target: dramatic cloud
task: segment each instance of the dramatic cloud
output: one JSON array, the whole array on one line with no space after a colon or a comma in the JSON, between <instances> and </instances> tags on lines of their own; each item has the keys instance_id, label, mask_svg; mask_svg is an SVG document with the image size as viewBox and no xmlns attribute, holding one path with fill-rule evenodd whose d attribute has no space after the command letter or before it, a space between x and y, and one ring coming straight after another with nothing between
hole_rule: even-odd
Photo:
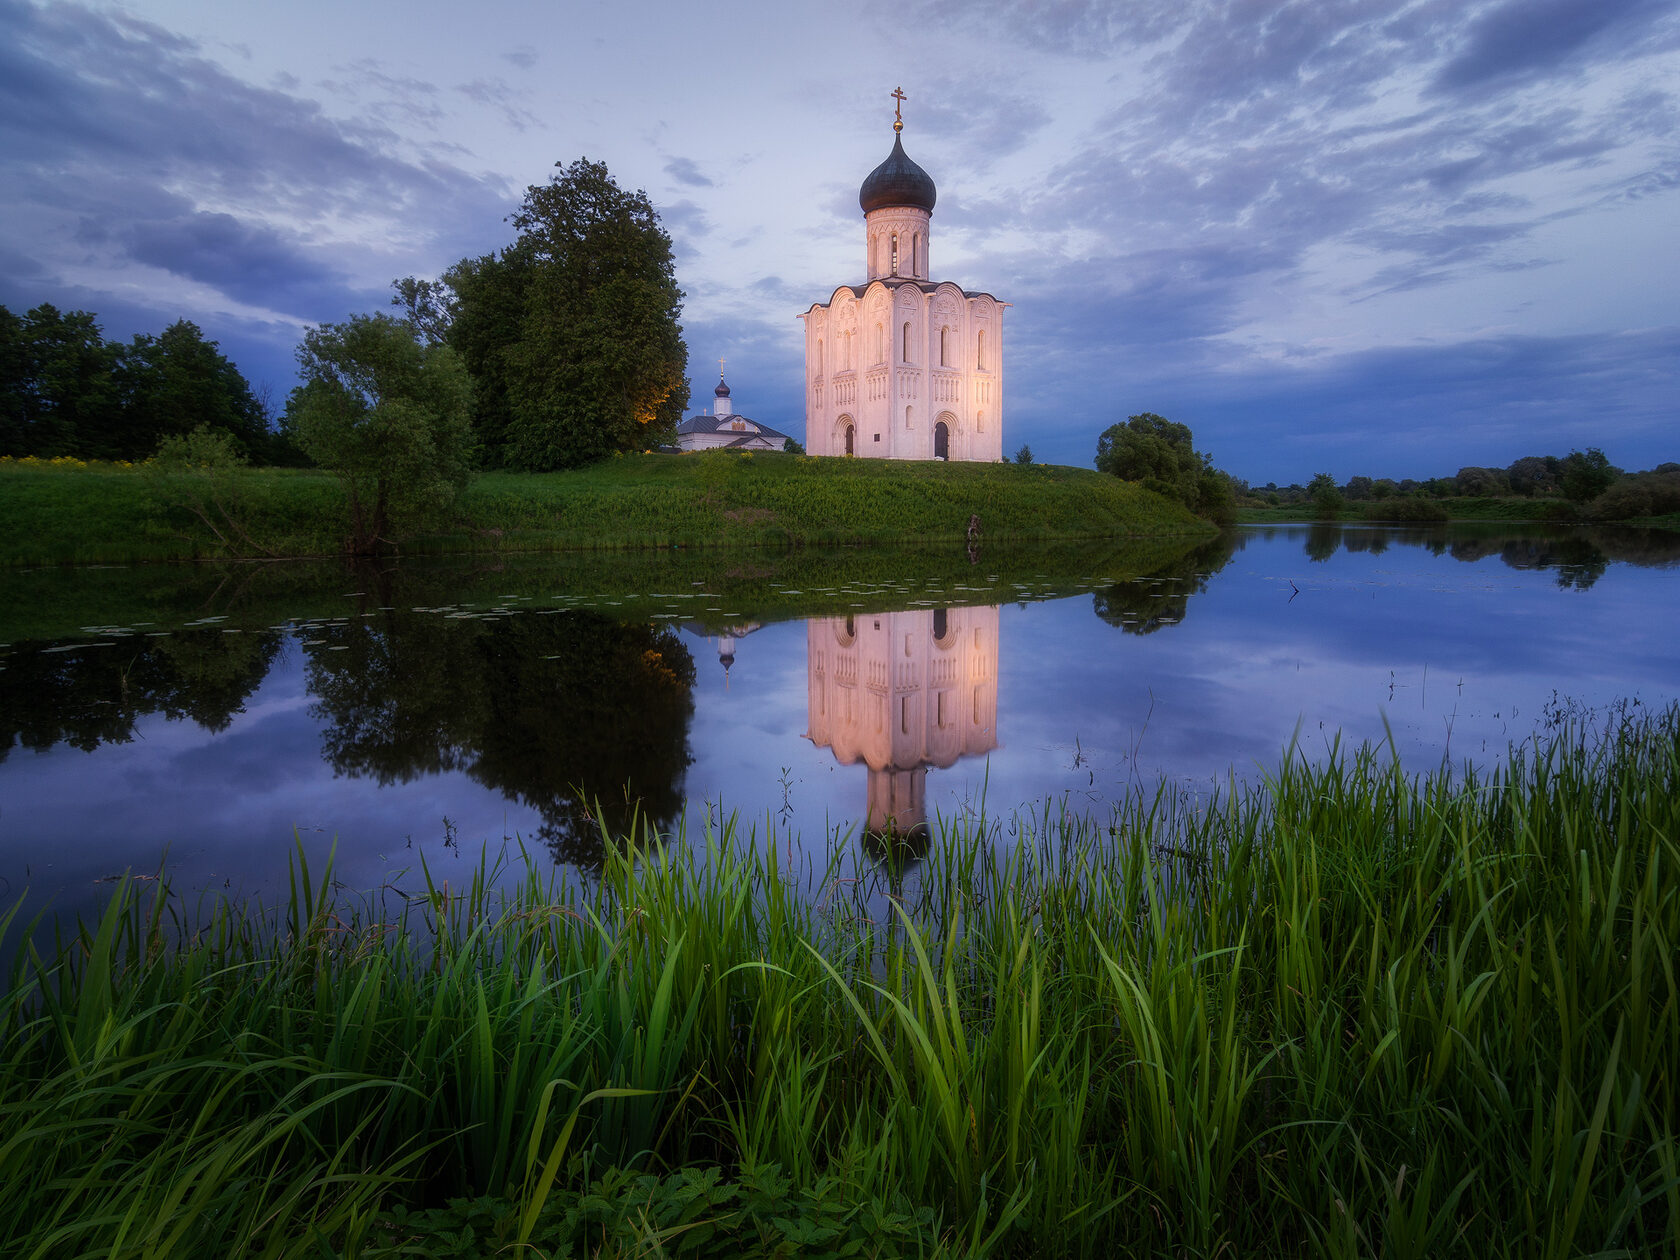
<instances>
[{"instance_id":1,"label":"dramatic cloud","mask_svg":"<svg viewBox=\"0 0 1680 1260\"><path fill-rule=\"evenodd\" d=\"M241 81L204 56L195 44L147 23L66 5L44 10L6 1L0 5L0 212L10 226L30 225L28 260L0 258L0 300L26 304L87 285L89 275L102 269L129 297L150 291L162 322L207 302L251 326L277 317L283 326L343 316L378 292L425 242L463 236L473 220L498 225L506 198L500 187L430 159L392 128L428 126L438 116L437 89L419 79L389 75L363 59L345 70L369 109L357 119L330 119L316 102ZM372 250L354 246L372 232L381 244Z\"/></svg>"},{"instance_id":2,"label":"dramatic cloud","mask_svg":"<svg viewBox=\"0 0 1680 1260\"><path fill-rule=\"evenodd\" d=\"M107 9L0 1L0 302L86 306L123 334L188 316L284 389L300 324L383 305L392 276L426 274L507 243L518 190L582 154L605 159L623 186L648 188L674 241L696 404L708 401L720 355L747 413L788 432L803 431L801 312L864 270L857 184L891 147L892 87L906 90L904 145L940 185L931 255L934 274L1007 300L1005 446L1029 440L1039 458L1088 464L1098 431L1146 408L1189 422L1221 463L1254 480L1294 480L1318 470L1415 475L1594 443L1628 466L1673 458L1680 258L1672 244L1680 169L1680 0L1049 0L924 0L827 15L814 42L807 14L769 7L741 17L655 0L651 10L420 9L404 24L345 9L326 48L275 12L208 7L147 21L153 0ZM898 65L878 61L885 30L917 55Z\"/></svg>"}]
</instances>

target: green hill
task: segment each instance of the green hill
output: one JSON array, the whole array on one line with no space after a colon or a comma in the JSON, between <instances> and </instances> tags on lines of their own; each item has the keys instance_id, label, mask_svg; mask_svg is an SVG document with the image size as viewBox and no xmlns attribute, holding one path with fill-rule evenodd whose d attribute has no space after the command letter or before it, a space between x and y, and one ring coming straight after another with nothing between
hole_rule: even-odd
<instances>
[{"instance_id":1,"label":"green hill","mask_svg":"<svg viewBox=\"0 0 1680 1260\"><path fill-rule=\"evenodd\" d=\"M879 461L782 455L707 454L626 456L573 472L550 474L487 473L476 478L435 532L412 534L401 541L405 553L694 547L742 548L961 541L974 514L986 544L1212 533L1212 528L1169 500L1095 471L1056 466ZM188 510L170 483L120 465L52 466L6 460L0 470L0 562L19 564L335 554L345 533L342 493L336 481L324 473L265 469L241 471L229 481L233 515L245 537L226 531L220 539Z\"/></svg>"}]
</instances>

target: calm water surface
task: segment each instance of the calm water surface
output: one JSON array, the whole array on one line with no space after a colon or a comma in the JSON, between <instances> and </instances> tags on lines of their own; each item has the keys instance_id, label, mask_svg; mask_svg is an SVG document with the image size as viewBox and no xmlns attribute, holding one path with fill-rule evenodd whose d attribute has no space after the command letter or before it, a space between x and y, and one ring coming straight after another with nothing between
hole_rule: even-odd
<instances>
[{"instance_id":1,"label":"calm water surface","mask_svg":"<svg viewBox=\"0 0 1680 1260\"><path fill-rule=\"evenodd\" d=\"M773 825L785 846L866 845L868 831L1029 808L1103 813L1120 794L1167 779L1193 788L1261 776L1290 747L1316 760L1333 744L1390 738L1410 769L1497 758L1564 708L1599 709L1625 699L1656 707L1680 698L1680 538L1664 534L1254 526L1210 545L1068 576L976 565L973 579L902 576L819 586L806 562L801 590L765 577L760 609L728 582L662 572L633 598L564 571L525 570L522 593L450 595L447 580L378 589L327 571L310 595L252 596L250 575L201 580L132 570L7 576L8 641L0 651L0 896L85 914L121 870L154 871L166 853L178 886L275 896L297 841L319 861L333 847L345 883L373 888L426 859L444 878L507 836L585 871L600 856L588 802L618 825L636 808L667 827L731 813L761 836ZM807 597L824 616L789 615Z\"/></svg>"}]
</instances>

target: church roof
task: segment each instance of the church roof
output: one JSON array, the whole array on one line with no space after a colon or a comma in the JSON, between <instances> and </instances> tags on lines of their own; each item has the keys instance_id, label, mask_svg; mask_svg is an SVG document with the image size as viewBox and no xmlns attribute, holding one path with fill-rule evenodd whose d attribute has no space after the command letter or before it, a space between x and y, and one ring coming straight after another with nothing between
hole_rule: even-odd
<instances>
[{"instance_id":1,"label":"church roof","mask_svg":"<svg viewBox=\"0 0 1680 1260\"><path fill-rule=\"evenodd\" d=\"M676 432L681 436L734 432L735 421L743 422L752 428L741 433L741 437L729 445L738 445L761 435L773 441L785 441L788 436L760 422L753 421L743 416L733 415L720 417L712 414L700 413L680 423Z\"/></svg>"},{"instance_id":2,"label":"church roof","mask_svg":"<svg viewBox=\"0 0 1680 1260\"><path fill-rule=\"evenodd\" d=\"M862 284L842 284L835 289L828 302L813 303L806 313L829 306L834 296L843 290L849 291L854 297L861 300L872 285L882 285L894 291L906 286L915 288L925 293L932 293L943 287L959 288L965 299L986 297L1006 308L1012 304L1003 302L988 292L962 289L948 281L937 282L916 280L900 277L881 277Z\"/></svg>"},{"instance_id":3,"label":"church roof","mask_svg":"<svg viewBox=\"0 0 1680 1260\"><path fill-rule=\"evenodd\" d=\"M874 169L861 185L859 197L860 205L865 213L888 207L905 206L919 208L931 213L936 203L937 191L933 179L904 153L900 137L895 133L894 147L886 160Z\"/></svg>"}]
</instances>

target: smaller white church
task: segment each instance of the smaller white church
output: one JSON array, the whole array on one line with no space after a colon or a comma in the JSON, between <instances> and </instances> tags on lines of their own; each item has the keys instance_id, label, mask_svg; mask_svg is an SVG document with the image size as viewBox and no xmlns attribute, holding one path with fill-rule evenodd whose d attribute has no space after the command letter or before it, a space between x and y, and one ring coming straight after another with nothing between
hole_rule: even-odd
<instances>
[{"instance_id":1,"label":"smaller white church","mask_svg":"<svg viewBox=\"0 0 1680 1260\"><path fill-rule=\"evenodd\" d=\"M859 199L865 222L865 284L841 284L826 303L815 304L805 312L806 448L809 454L921 460L1000 461L1003 453L1003 311L1010 305L986 293L930 279L931 218L938 194L932 178L905 154L901 141L903 92L897 89L892 153L861 184Z\"/></svg>"},{"instance_id":2,"label":"smaller white church","mask_svg":"<svg viewBox=\"0 0 1680 1260\"><path fill-rule=\"evenodd\" d=\"M782 451L788 435L735 413L729 386L721 377L714 391L715 399L712 414L698 414L681 422L677 428L679 450L686 452L724 448L749 451Z\"/></svg>"}]
</instances>

